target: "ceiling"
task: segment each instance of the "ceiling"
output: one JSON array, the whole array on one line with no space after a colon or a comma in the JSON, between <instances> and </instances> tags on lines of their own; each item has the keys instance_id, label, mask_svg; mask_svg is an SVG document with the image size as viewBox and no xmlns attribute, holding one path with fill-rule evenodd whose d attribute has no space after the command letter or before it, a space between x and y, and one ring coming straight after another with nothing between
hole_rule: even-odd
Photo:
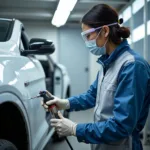
<instances>
[{"instance_id":1,"label":"ceiling","mask_svg":"<svg viewBox=\"0 0 150 150\"><path fill-rule=\"evenodd\" d=\"M3 18L16 18L22 20L26 20L31 21L29 20L46 21L51 21L51 20L56 9L58 4L59 0L6 0L4 1L0 0L3 2L0 2L0 17ZM129 3L130 0L78 0L78 1L68 20L68 22L79 22L83 15L93 6L97 4L104 3L110 5L115 8L119 11L120 10Z\"/></svg>"}]
</instances>

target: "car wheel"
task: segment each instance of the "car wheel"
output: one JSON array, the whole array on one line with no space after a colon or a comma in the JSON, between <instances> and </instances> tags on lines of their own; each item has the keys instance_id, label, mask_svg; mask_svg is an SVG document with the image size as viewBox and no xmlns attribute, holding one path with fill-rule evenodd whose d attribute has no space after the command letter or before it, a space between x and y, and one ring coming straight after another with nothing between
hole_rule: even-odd
<instances>
[{"instance_id":1,"label":"car wheel","mask_svg":"<svg viewBox=\"0 0 150 150\"><path fill-rule=\"evenodd\" d=\"M17 150L16 146L10 142L6 140L0 139L0 150Z\"/></svg>"}]
</instances>

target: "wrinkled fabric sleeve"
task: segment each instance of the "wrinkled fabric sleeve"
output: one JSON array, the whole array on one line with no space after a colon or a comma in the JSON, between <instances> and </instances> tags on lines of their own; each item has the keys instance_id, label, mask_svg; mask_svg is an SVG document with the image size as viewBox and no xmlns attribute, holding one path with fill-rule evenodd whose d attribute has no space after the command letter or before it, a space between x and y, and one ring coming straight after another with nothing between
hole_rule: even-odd
<instances>
[{"instance_id":1,"label":"wrinkled fabric sleeve","mask_svg":"<svg viewBox=\"0 0 150 150\"><path fill-rule=\"evenodd\" d=\"M108 120L101 122L92 123L84 124L78 124L76 130L76 135L79 142L82 142L94 144L99 144L104 143L115 142L125 138L132 134L133 131L137 123L144 101L145 94L147 86L148 75L147 71L143 65L137 62L133 62L123 67L119 74L118 79L118 87L117 87L114 99L114 104L113 115L114 117L108 119Z\"/></svg>"},{"instance_id":2,"label":"wrinkled fabric sleeve","mask_svg":"<svg viewBox=\"0 0 150 150\"><path fill-rule=\"evenodd\" d=\"M69 97L70 109L67 111L77 111L89 109L94 107L96 102L97 88L98 81L98 77L99 73L98 72L96 80L93 83L90 87L88 91L78 96L74 96L70 98Z\"/></svg>"}]
</instances>

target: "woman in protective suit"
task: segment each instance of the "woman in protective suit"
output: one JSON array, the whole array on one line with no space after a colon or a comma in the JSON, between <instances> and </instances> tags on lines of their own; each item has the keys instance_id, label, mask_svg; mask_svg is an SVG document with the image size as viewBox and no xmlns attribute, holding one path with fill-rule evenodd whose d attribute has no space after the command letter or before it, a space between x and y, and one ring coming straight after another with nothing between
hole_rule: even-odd
<instances>
[{"instance_id":1,"label":"woman in protective suit","mask_svg":"<svg viewBox=\"0 0 150 150\"><path fill-rule=\"evenodd\" d=\"M149 95L150 91L150 67L148 63L131 48L126 39L130 36L130 31L128 28L119 26L123 23L123 19L119 19L116 11L108 5L100 4L95 6L85 14L85 15L82 19L82 31L81 36L82 36L86 46L93 55L100 56L96 63L99 63L100 69L94 82L90 87L88 91L78 96L74 96L65 100L55 97L55 99L46 103L46 105L42 104L46 109L49 105L56 104L59 110L77 111L89 109L94 107L94 123L84 123L86 124L75 123L70 120L65 118L59 113L60 119L51 119L51 124L56 130L59 136L68 136L73 135L77 137L78 141L92 144L92 150L142 150L142 145L140 139L139 133L143 128L145 124L148 113L150 97Z\"/></svg>"}]
</instances>

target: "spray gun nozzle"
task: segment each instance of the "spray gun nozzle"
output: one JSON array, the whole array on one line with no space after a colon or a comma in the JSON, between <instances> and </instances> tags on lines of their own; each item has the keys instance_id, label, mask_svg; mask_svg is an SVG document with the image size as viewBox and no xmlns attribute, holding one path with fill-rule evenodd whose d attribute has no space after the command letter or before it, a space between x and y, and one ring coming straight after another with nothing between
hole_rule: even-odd
<instances>
[{"instance_id":1,"label":"spray gun nozzle","mask_svg":"<svg viewBox=\"0 0 150 150\"><path fill-rule=\"evenodd\" d=\"M30 100L33 99L41 97L41 95L37 95L37 96L30 98L29 97Z\"/></svg>"}]
</instances>

